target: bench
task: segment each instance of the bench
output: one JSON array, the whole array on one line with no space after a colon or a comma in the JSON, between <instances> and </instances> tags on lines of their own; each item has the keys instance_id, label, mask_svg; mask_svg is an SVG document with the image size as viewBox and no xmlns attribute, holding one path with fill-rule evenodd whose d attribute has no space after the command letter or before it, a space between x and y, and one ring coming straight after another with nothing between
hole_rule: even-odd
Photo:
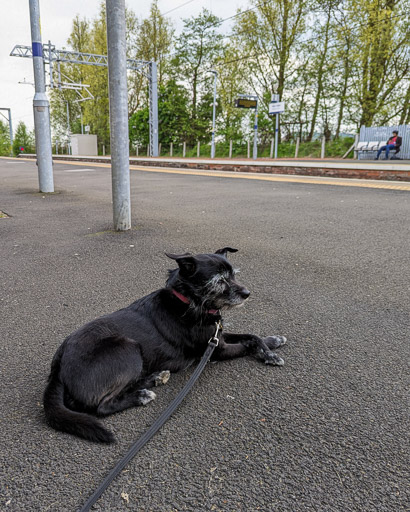
<instances>
[{"instance_id":1,"label":"bench","mask_svg":"<svg viewBox=\"0 0 410 512\"><path fill-rule=\"evenodd\" d=\"M355 149L357 155L369 153L372 153L371 157L375 157L377 154L377 152L381 147L386 145L385 141L363 141L358 143ZM400 159L396 156L398 152L399 154L400 148L390 150L390 155L391 155L389 159Z\"/></svg>"}]
</instances>

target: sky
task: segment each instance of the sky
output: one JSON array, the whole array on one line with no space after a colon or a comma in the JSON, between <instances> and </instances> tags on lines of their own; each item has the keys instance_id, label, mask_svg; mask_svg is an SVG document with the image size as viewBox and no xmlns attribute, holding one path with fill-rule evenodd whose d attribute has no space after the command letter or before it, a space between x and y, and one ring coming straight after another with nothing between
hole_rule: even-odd
<instances>
[{"instance_id":1,"label":"sky","mask_svg":"<svg viewBox=\"0 0 410 512\"><path fill-rule=\"evenodd\" d=\"M31 39L29 9L29 0L1 0L0 35L0 108L11 108L13 132L21 120L31 129L33 128L33 105L34 87L29 84L34 82L32 60L28 58L11 57L10 53L16 44L31 46ZM43 45L49 41L58 48L67 47L67 40L71 31L73 18L78 14L89 19L96 18L101 0L40 0L40 9L42 40ZM158 5L162 13L172 20L177 33L181 31L183 25L182 19L198 15L204 7L215 15L223 19L227 18L235 14L238 8L244 9L249 8L249 0L158 0ZM125 3L141 19L148 17L151 0L129 0ZM221 32L228 32L231 22L227 21L221 25ZM0 110L0 119L5 121L1 114L7 116L7 112ZM18 82L29 82L24 85Z\"/></svg>"}]
</instances>

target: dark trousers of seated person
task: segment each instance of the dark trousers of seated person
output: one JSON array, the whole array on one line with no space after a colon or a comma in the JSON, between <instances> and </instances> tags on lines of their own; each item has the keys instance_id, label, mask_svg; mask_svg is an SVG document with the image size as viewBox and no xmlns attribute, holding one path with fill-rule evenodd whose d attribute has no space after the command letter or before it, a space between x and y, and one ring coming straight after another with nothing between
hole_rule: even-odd
<instances>
[{"instance_id":1,"label":"dark trousers of seated person","mask_svg":"<svg viewBox=\"0 0 410 512\"><path fill-rule=\"evenodd\" d=\"M377 153L376 159L379 159L381 153L384 151L386 152L386 160L388 159L390 150L396 148L395 144L387 144L389 145L385 145L380 148Z\"/></svg>"}]
</instances>

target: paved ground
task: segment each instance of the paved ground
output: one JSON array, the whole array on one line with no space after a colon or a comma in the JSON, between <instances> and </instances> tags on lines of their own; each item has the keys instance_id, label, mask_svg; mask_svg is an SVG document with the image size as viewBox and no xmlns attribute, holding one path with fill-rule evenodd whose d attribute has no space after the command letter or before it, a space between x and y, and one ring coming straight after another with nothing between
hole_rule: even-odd
<instances>
[{"instance_id":1,"label":"paved ground","mask_svg":"<svg viewBox=\"0 0 410 512\"><path fill-rule=\"evenodd\" d=\"M108 168L55 163L56 194L48 195L37 193L37 172L34 162L0 160L0 209L11 217L0 218L1 292L0 352L1 370L0 477L1 511L76 511L135 439L150 425L188 379L190 371L172 376L170 383L159 391L157 401L144 408L130 410L104 420L119 440L115 446L99 446L53 431L44 423L41 400L51 358L62 339L83 322L120 307L162 285L169 263L163 252L212 251L227 244L241 249L232 259L253 295L246 307L226 317L230 330L285 334L290 343L280 351L286 362L284 368L270 368L250 358L210 365L180 409L103 495L94 510L159 512L192 511L359 512L408 510L409 455L408 418L410 199L409 191L323 185L318 182L304 183L132 171L133 230L123 234L111 233L111 186Z\"/></svg>"}]
</instances>

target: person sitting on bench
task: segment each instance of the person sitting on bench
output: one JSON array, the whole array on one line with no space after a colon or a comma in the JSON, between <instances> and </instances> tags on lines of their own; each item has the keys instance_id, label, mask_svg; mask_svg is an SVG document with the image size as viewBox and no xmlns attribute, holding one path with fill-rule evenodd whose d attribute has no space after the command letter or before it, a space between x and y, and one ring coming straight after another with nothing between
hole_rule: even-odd
<instances>
[{"instance_id":1,"label":"person sitting on bench","mask_svg":"<svg viewBox=\"0 0 410 512\"><path fill-rule=\"evenodd\" d=\"M383 146L378 150L377 155L375 159L378 160L382 151L385 151L386 155L386 160L388 160L390 150L395 149L397 154L399 152L401 144L402 144L402 138L398 135L398 131L394 130L392 135L387 142L387 144Z\"/></svg>"}]
</instances>

